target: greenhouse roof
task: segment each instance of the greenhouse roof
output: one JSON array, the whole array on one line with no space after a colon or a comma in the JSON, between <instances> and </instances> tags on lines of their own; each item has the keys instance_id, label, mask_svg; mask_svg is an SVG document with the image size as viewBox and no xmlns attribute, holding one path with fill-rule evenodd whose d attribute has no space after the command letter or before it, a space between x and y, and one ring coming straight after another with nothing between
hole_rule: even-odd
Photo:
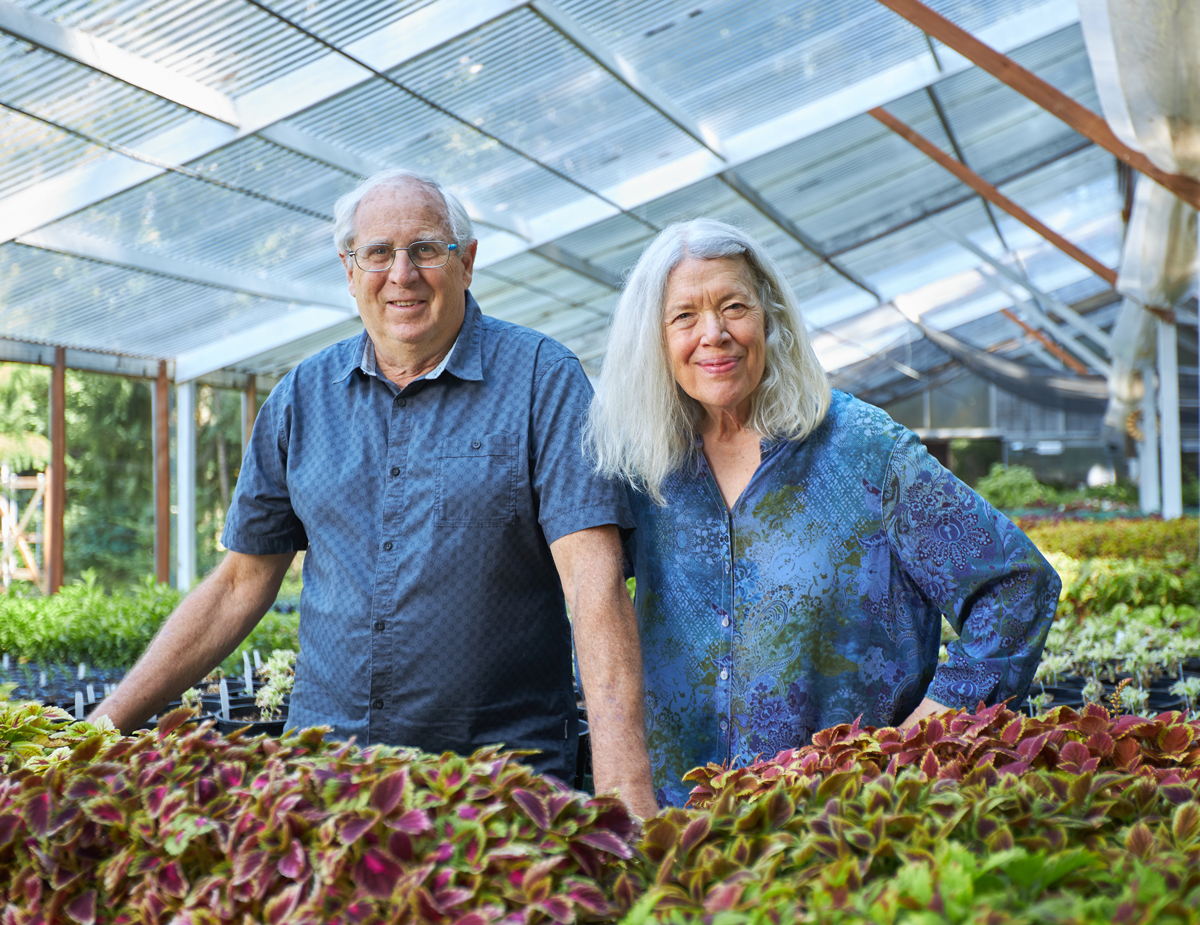
<instances>
[{"instance_id":1,"label":"greenhouse roof","mask_svg":"<svg viewBox=\"0 0 1200 925\"><path fill-rule=\"evenodd\" d=\"M688 0L411 0L384 4L342 0L0 0L0 359L45 361L47 345L67 347L69 365L143 374L165 359L176 381L251 373L271 380L314 351L361 329L330 239L332 202L361 176L386 166L408 166L434 175L463 197L477 223L479 246L473 291L486 313L538 328L566 343L594 373L621 280L651 237L669 221L703 214L735 222L766 242L797 290L822 360L841 385L884 397L929 383L949 360L912 321L951 332L975 348L1056 363L1003 309L1022 315L1054 299L1100 311L1114 297L1108 283L996 208L867 113L879 105L970 167L1056 231L1109 267L1118 263L1124 201L1113 156L873 0ZM1089 108L1099 109L1074 0L939 0L932 7Z\"/></svg>"}]
</instances>

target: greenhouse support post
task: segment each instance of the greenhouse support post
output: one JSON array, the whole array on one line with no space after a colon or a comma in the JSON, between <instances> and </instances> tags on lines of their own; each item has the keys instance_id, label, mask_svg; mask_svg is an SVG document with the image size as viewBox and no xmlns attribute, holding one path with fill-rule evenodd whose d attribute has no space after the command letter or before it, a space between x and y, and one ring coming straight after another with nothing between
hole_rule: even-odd
<instances>
[{"instance_id":1,"label":"greenhouse support post","mask_svg":"<svg viewBox=\"0 0 1200 925\"><path fill-rule=\"evenodd\" d=\"M165 584L170 582L170 472L169 383L165 361L160 360L154 385L152 406L153 424L155 543L155 572L157 582Z\"/></svg>"},{"instance_id":2,"label":"greenhouse support post","mask_svg":"<svg viewBox=\"0 0 1200 925\"><path fill-rule=\"evenodd\" d=\"M256 378L254 374L248 374L245 387L242 392L242 403L241 407L242 417L242 445L243 453L249 444L257 411Z\"/></svg>"},{"instance_id":3,"label":"greenhouse support post","mask_svg":"<svg viewBox=\"0 0 1200 925\"><path fill-rule=\"evenodd\" d=\"M1157 321L1159 378L1159 400L1161 411L1161 471L1162 515L1164 519L1175 519L1181 517L1183 512L1182 495L1182 452L1179 407L1180 402L1179 387L1177 332L1175 324L1161 319Z\"/></svg>"},{"instance_id":4,"label":"greenhouse support post","mask_svg":"<svg viewBox=\"0 0 1200 925\"><path fill-rule=\"evenodd\" d=\"M65 347L55 347L55 357L51 375L50 410L51 464L49 468L45 505L45 552L46 594L53 594L64 584L64 525L66 469L65 398Z\"/></svg>"},{"instance_id":5,"label":"greenhouse support post","mask_svg":"<svg viewBox=\"0 0 1200 925\"><path fill-rule=\"evenodd\" d=\"M176 511L177 555L176 588L186 591L190 589L195 577L195 504L196 482L195 476L196 456L196 390L194 380L176 384Z\"/></svg>"},{"instance_id":6,"label":"greenhouse support post","mask_svg":"<svg viewBox=\"0 0 1200 925\"><path fill-rule=\"evenodd\" d=\"M1142 439L1139 443L1139 505L1142 511L1152 513L1160 510L1157 412L1157 390L1155 382L1156 377L1154 367L1148 364L1141 368L1143 386L1142 409Z\"/></svg>"}]
</instances>

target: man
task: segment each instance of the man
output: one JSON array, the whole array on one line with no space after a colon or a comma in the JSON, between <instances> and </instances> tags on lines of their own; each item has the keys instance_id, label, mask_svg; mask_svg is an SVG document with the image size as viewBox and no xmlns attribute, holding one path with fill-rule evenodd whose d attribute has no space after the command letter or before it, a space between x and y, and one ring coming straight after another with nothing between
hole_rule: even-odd
<instances>
[{"instance_id":1,"label":"man","mask_svg":"<svg viewBox=\"0 0 1200 925\"><path fill-rule=\"evenodd\" d=\"M638 814L656 812L644 741L637 628L622 576L619 528L631 525L620 490L593 475L580 450L581 420L591 393L578 361L561 345L533 331L486 318L468 292L477 246L465 208L432 179L399 169L373 176L337 203L335 240L366 331L302 362L276 387L259 414L222 539L230 553L181 604L124 682L98 709L125 731L137 726L233 651L272 603L295 551L306 549L298 661L289 724L329 724L337 737L464 752L494 742L539 750L534 767L571 779L576 738L569 604L590 722L596 787L619 792Z\"/></svg>"}]
</instances>

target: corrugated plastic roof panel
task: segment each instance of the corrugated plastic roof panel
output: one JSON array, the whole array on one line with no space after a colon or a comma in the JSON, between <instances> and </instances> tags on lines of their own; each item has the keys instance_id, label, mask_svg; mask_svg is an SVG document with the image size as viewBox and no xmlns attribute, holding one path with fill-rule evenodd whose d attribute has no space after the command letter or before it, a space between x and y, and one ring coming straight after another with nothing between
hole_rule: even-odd
<instances>
[{"instance_id":1,"label":"corrugated plastic roof panel","mask_svg":"<svg viewBox=\"0 0 1200 925\"><path fill-rule=\"evenodd\" d=\"M863 277L887 298L916 295L932 321L996 336L996 291L978 271L980 261L922 221L930 214L999 255L1002 247L977 196L875 120L849 105L842 121L818 131L793 130L733 169L783 221L776 222L719 177L718 159L529 7L517 7L470 28L455 22L470 5L433 0L367 4L356 0L276 0L269 5L299 29L241 0L18 0L31 13L87 32L236 99L273 81L285 95L289 76L318 61L334 75L344 63L320 39L346 47L427 6L442 36L390 72L388 80L347 78L288 112L272 140L251 132L228 143L206 118L130 85L0 33L0 100L102 140L132 147L152 144L211 182L173 172L117 182L92 173L103 194L70 187L71 203L28 240L45 248L0 242L0 337L169 358L288 315L292 301L254 294L273 287L326 304L346 293L330 237L332 204L364 167L402 165L428 172L468 198L482 220L473 291L488 314L530 324L561 338L595 371L617 291L592 277L622 278L655 232L672 221L705 215L736 223L764 242L792 283L829 363L902 376L880 353L895 349L919 365L946 361L893 306L883 305L827 262ZM748 137L776 119L908 65L934 68L924 35L873 0L710 0L556 0L567 16L716 140ZM991 77L970 68L936 82L935 92L968 162L1007 194L1111 266L1118 260L1121 203L1113 159ZM1038 32L1036 20L1070 21L1064 0L936 0L935 7L972 32L1021 19L1017 60L1093 109L1096 90L1078 26ZM0 107L0 223L7 201L36 209L38 184L96 160L103 149ZM1007 246L1018 249L1034 282L1078 298L1098 292L1095 278L1006 216L996 213ZM353 318L231 367L276 376L307 353L361 328ZM887 108L948 152L953 143L923 88L887 101ZM91 245L106 261L65 256L63 240ZM817 255L793 237L791 225L826 253ZM556 262L532 250L548 243L561 250Z\"/></svg>"}]
</instances>

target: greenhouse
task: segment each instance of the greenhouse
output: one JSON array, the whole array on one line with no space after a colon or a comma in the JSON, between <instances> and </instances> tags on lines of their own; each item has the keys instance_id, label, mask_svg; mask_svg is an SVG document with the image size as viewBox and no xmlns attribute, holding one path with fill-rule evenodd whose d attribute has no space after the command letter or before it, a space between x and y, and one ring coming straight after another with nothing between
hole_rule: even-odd
<instances>
[{"instance_id":1,"label":"greenhouse","mask_svg":"<svg viewBox=\"0 0 1200 925\"><path fill-rule=\"evenodd\" d=\"M489 922L1200 922L1200 346L1197 309L1200 85L1200 5L1146 0L426 0L0 0L0 923Z\"/></svg>"}]
</instances>

